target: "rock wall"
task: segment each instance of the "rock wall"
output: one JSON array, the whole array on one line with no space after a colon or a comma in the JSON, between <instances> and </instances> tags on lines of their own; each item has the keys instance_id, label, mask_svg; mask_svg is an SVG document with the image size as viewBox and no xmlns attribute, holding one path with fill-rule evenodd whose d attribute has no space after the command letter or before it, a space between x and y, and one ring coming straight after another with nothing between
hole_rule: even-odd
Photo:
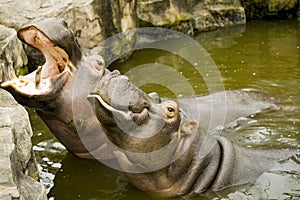
<instances>
[{"instance_id":1,"label":"rock wall","mask_svg":"<svg viewBox=\"0 0 300 200\"><path fill-rule=\"evenodd\" d=\"M19 41L16 37L16 31L31 20L40 17L56 17L63 18L68 24L70 29L75 35L81 47L85 53L88 53L90 49L97 46L102 41L111 36L120 32L123 32L131 28L135 28L137 25L136 4L136 0L69 0L65 1L55 0L48 1L40 0L18 0L14 1L4 0L0 0L0 77L2 82L10 78L7 69L13 67L17 74L22 74L22 66L27 65L27 59ZM31 48L26 48L29 64L33 69L39 65L43 57Z\"/></svg>"},{"instance_id":2,"label":"rock wall","mask_svg":"<svg viewBox=\"0 0 300 200\"><path fill-rule=\"evenodd\" d=\"M19 74L20 73L23 66L27 64L27 57L23 49L21 42L17 39L16 35L17 35L16 31L12 28L9 28L0 24L0 83L5 81L11 78L10 75L12 70L17 69Z\"/></svg>"},{"instance_id":3,"label":"rock wall","mask_svg":"<svg viewBox=\"0 0 300 200\"><path fill-rule=\"evenodd\" d=\"M298 16L296 15L300 15L299 11L299 7L300 1L298 0L254 0L256 1L250 0L241 0L241 3L245 9L246 15L248 19L254 19L275 18L292 18Z\"/></svg>"},{"instance_id":4,"label":"rock wall","mask_svg":"<svg viewBox=\"0 0 300 200\"><path fill-rule=\"evenodd\" d=\"M198 32L217 29L218 28L226 26L240 24L245 24L246 21L244 9L238 0L187 0L183 1L171 0L147 0L138 2L138 16L141 22L141 26L146 25L161 26L175 29L189 34L193 34L194 32Z\"/></svg>"},{"instance_id":5,"label":"rock wall","mask_svg":"<svg viewBox=\"0 0 300 200\"><path fill-rule=\"evenodd\" d=\"M31 141L32 131L28 115L25 109L17 103L9 93L1 89L0 90L0 162L0 200L11 200L11 195L16 193L20 194L22 200L43 200L47 199L44 185L37 181L38 177L38 173L34 154L31 148L32 146Z\"/></svg>"},{"instance_id":6,"label":"rock wall","mask_svg":"<svg viewBox=\"0 0 300 200\"><path fill-rule=\"evenodd\" d=\"M40 0L29 0L25 1L19 0L14 1L0 0L1 7L0 8L0 24L17 29L18 29L32 19L39 17L57 17L64 18L68 24L70 29L76 36L83 49L95 47L98 43L110 36L121 31L123 31L136 26L136 14L135 10L136 2L135 0L103 0L99 1L95 0L69 0L65 1L55 0L48 1Z\"/></svg>"},{"instance_id":7,"label":"rock wall","mask_svg":"<svg viewBox=\"0 0 300 200\"><path fill-rule=\"evenodd\" d=\"M138 16L141 26L160 26L175 29L190 34L197 32L212 30L222 27L240 24L245 24L246 20L271 18L291 18L300 15L299 0L222 0L181 0L183 1L175 0L142 0L138 2Z\"/></svg>"}]
</instances>

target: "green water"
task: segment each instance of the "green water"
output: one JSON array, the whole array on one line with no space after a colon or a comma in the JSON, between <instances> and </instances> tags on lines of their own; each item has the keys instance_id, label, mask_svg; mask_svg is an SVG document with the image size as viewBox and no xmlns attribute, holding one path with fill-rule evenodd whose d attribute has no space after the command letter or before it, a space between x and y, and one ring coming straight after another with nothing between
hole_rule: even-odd
<instances>
[{"instance_id":1,"label":"green water","mask_svg":"<svg viewBox=\"0 0 300 200\"><path fill-rule=\"evenodd\" d=\"M249 22L247 26L226 28L221 30L199 34L194 39L200 43L208 52L217 65L222 78L225 89L255 89L272 95L281 99L280 110L266 112L241 120L238 125L224 131L223 135L229 138L236 144L247 146L291 146L300 149L300 21L292 21L257 21ZM79 159L68 153L53 137L46 126L42 124L33 111L30 111L34 131L33 142L38 161L42 180L47 186L49 191L48 195L50 199L65 200L83 199L88 200L113 199L153 199L129 184L124 174L104 166L100 162ZM161 63L172 67L185 76L196 93L200 94L208 92L207 87L199 74L195 73L195 69L184 60L179 57L166 52L155 50L142 50L136 52L124 63L114 63L109 69L119 69L122 73L126 73L135 67L147 63ZM157 91L161 96L174 97L174 93L167 87L156 84L148 84L141 87L147 92ZM205 199L203 196L196 199ZM180 87L180 82L175 85ZM209 72L205 75L210 76ZM171 79L171 76L166 78Z\"/></svg>"}]
</instances>

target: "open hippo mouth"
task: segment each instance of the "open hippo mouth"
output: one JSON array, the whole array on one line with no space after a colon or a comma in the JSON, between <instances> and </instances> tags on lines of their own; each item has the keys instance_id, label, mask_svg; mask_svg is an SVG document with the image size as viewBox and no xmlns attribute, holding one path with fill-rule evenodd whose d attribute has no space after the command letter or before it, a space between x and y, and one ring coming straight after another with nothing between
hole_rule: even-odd
<instances>
[{"instance_id":1,"label":"open hippo mouth","mask_svg":"<svg viewBox=\"0 0 300 200\"><path fill-rule=\"evenodd\" d=\"M75 67L69 57L68 53L61 47L56 45L48 36L53 34L55 27L50 28L51 23L47 25L50 26L45 28L45 25L37 23L27 26L23 28L18 31L18 38L30 46L38 50L42 53L46 60L43 66L39 66L38 69L29 74L25 76L16 77L14 70L12 70L10 77L14 77L9 81L5 82L1 84L1 87L9 90L22 96L30 97L35 96L33 97L44 95L54 94L64 86ZM62 39L68 40L67 39L62 36L58 36ZM56 37L62 33L55 33ZM68 36L70 33L63 33ZM46 32L50 32L52 34L46 34ZM63 26L63 22L61 25Z\"/></svg>"},{"instance_id":2,"label":"open hippo mouth","mask_svg":"<svg viewBox=\"0 0 300 200\"><path fill-rule=\"evenodd\" d=\"M118 71L114 71L106 74L99 82L95 90L91 92L88 96L89 101L93 104L95 99L96 106L95 110L102 123L110 125L114 125L118 123L127 122L121 126L126 126L127 132L134 126L138 126L146 123L149 118L149 111L151 104L154 100L149 96L131 83L126 76L120 75ZM133 122L133 124L127 123L129 122Z\"/></svg>"}]
</instances>

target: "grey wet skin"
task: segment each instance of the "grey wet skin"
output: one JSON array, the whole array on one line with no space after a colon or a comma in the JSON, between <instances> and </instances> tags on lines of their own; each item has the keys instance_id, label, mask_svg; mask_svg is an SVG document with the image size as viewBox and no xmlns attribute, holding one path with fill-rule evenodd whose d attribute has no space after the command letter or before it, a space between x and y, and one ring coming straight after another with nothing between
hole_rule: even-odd
<instances>
[{"instance_id":1,"label":"grey wet skin","mask_svg":"<svg viewBox=\"0 0 300 200\"><path fill-rule=\"evenodd\" d=\"M164 197L185 196L191 196L200 194L208 190L218 191L231 186L248 183L255 180L258 176L272 167L278 160L287 158L294 153L289 151L253 149L236 146L224 137L208 134L201 126L202 122L197 120L195 113L187 113L185 106L197 106L188 104L190 100L186 99L171 100L167 99L160 99L155 95L148 95L136 87L125 77L115 73L108 73L103 78L104 82L99 81L100 88L107 87L111 92L104 92L97 89L91 92L88 98L93 105L97 118L101 123L107 136L115 145L127 151L116 150L114 153L121 167L126 173L131 183L141 190ZM240 115L247 116L260 110L265 109L273 105L270 99L258 92L228 91L226 102L228 115L225 121L236 120ZM164 151L158 158L149 156L143 159L127 152L149 153L160 150L168 144L172 144L168 151ZM197 97L203 115L209 116L208 111L202 105L208 104L207 97ZM152 135L148 133L153 124L161 125L159 131ZM133 95L140 98L134 111L130 109L134 103L129 97ZM126 100L114 105L114 98L120 95ZM166 165L155 168L165 161ZM138 124L134 118L141 118ZM119 87L125 83L127 90L123 87ZM213 95L218 97L218 93Z\"/></svg>"},{"instance_id":2,"label":"grey wet skin","mask_svg":"<svg viewBox=\"0 0 300 200\"><path fill-rule=\"evenodd\" d=\"M73 35L68 28L65 21L61 19L51 18L42 18L36 20L20 29L18 32L18 38L28 45L37 49L44 55L46 62L36 70L29 74L18 78L12 73L13 79L1 84L1 87L10 92L19 103L34 109L61 143L71 152L80 157L87 158L94 158L89 152L94 152L95 155L102 152L104 143L103 136L100 131L101 125L94 115L85 95L77 96L75 100L81 104L81 122L75 122L73 116L72 101L75 78L78 71L83 69L89 74L89 78L91 82L96 80L101 77L105 70L103 58L100 56L85 56L81 51ZM77 128L86 130L80 136L78 132Z\"/></svg>"}]
</instances>

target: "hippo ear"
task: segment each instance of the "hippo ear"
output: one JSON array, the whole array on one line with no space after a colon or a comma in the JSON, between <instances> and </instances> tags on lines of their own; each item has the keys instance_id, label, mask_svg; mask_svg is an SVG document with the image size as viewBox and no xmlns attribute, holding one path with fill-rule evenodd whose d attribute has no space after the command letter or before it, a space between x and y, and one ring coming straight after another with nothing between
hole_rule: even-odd
<instances>
[{"instance_id":1,"label":"hippo ear","mask_svg":"<svg viewBox=\"0 0 300 200\"><path fill-rule=\"evenodd\" d=\"M197 121L189 119L187 119L182 122L181 126L178 132L176 133L179 133L178 136L179 141L175 151L175 154L180 155L185 152L190 148L191 142L193 142L194 136L196 136L196 135L198 131L198 125Z\"/></svg>"},{"instance_id":2,"label":"hippo ear","mask_svg":"<svg viewBox=\"0 0 300 200\"><path fill-rule=\"evenodd\" d=\"M151 93L149 93L148 96L150 96L152 100L158 103L161 103L161 100L158 94L159 93L153 92Z\"/></svg>"},{"instance_id":3,"label":"hippo ear","mask_svg":"<svg viewBox=\"0 0 300 200\"><path fill-rule=\"evenodd\" d=\"M190 119L188 119L184 121L181 127L181 134L189 135L196 131L198 128L198 122L194 120Z\"/></svg>"}]
</instances>

